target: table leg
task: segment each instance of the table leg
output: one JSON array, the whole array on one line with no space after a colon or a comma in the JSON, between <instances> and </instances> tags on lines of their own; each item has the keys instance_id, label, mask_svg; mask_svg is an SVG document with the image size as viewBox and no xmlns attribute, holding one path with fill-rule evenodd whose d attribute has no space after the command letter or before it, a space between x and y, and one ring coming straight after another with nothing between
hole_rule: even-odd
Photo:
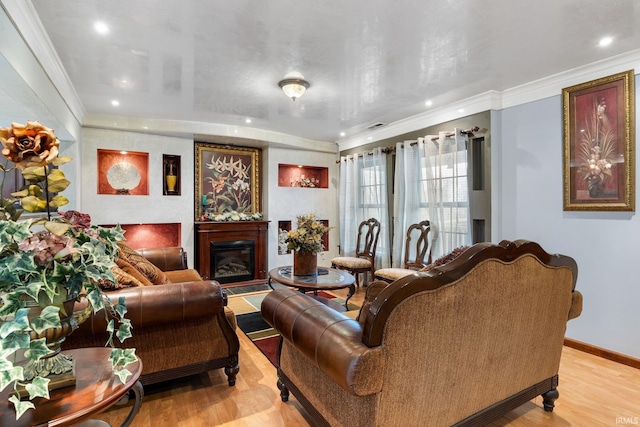
<instances>
[{"instance_id":1,"label":"table leg","mask_svg":"<svg viewBox=\"0 0 640 427\"><path fill-rule=\"evenodd\" d=\"M274 289L271 283L271 277L268 278L268 283L267 283L269 287L273 290L274 290Z\"/></svg>"},{"instance_id":2,"label":"table leg","mask_svg":"<svg viewBox=\"0 0 640 427\"><path fill-rule=\"evenodd\" d=\"M144 395L144 390L142 384L138 380L131 389L134 394L134 401L133 406L129 414L120 427L128 427L131 423L139 411L142 403L142 399Z\"/></svg>"},{"instance_id":3,"label":"table leg","mask_svg":"<svg viewBox=\"0 0 640 427\"><path fill-rule=\"evenodd\" d=\"M349 309L348 308L348 302L351 297L355 294L356 290L356 288L354 284L351 284L349 287L349 293L348 291L347 297L345 301L345 308Z\"/></svg>"}]
</instances>

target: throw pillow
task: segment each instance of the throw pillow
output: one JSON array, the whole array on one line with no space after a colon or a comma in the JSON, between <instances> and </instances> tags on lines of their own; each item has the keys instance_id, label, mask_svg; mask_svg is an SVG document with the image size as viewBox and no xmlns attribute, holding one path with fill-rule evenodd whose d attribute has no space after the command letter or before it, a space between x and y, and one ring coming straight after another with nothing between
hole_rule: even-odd
<instances>
[{"instance_id":1,"label":"throw pillow","mask_svg":"<svg viewBox=\"0 0 640 427\"><path fill-rule=\"evenodd\" d=\"M99 285L103 291L112 291L132 287L140 286L144 286L140 281L133 276L127 273L117 266L113 266L112 271L116 280L116 284L101 280L99 283Z\"/></svg>"},{"instance_id":2,"label":"throw pillow","mask_svg":"<svg viewBox=\"0 0 640 427\"><path fill-rule=\"evenodd\" d=\"M144 275L139 271L131 264L123 258L117 258L116 261L117 266L125 273L135 278L140 284L140 286L150 286L154 284Z\"/></svg>"},{"instance_id":3,"label":"throw pillow","mask_svg":"<svg viewBox=\"0 0 640 427\"><path fill-rule=\"evenodd\" d=\"M120 257L129 263L149 280L154 285L170 283L165 274L156 266L134 250L124 241L119 241L118 244Z\"/></svg>"},{"instance_id":4,"label":"throw pillow","mask_svg":"<svg viewBox=\"0 0 640 427\"><path fill-rule=\"evenodd\" d=\"M439 266L443 265L452 261L465 251L465 250L469 248L468 246L462 246L455 249L450 253L443 256L437 259L430 264L420 270L422 272L430 271L432 269Z\"/></svg>"}]
</instances>

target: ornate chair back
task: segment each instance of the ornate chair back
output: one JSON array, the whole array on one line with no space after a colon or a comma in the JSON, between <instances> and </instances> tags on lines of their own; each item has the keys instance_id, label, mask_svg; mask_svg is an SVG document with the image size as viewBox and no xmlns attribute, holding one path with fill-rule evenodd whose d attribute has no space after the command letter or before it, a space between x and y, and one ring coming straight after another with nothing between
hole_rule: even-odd
<instances>
[{"instance_id":1,"label":"ornate chair back","mask_svg":"<svg viewBox=\"0 0 640 427\"><path fill-rule=\"evenodd\" d=\"M413 224L408 228L405 243L404 268L411 269L419 270L432 262L432 250L436 237L436 233L427 219L417 224ZM429 238L431 234L431 240Z\"/></svg>"},{"instance_id":2,"label":"ornate chair back","mask_svg":"<svg viewBox=\"0 0 640 427\"><path fill-rule=\"evenodd\" d=\"M356 257L369 259L373 267L374 263L376 250L381 227L380 223L376 218L372 218L361 222L359 226L356 247Z\"/></svg>"},{"instance_id":3,"label":"ornate chair back","mask_svg":"<svg viewBox=\"0 0 640 427\"><path fill-rule=\"evenodd\" d=\"M331 261L332 268L336 268L346 270L355 276L356 286L360 285L359 274L364 273L366 279L370 275L372 278L375 271L375 260L376 250L381 229L380 222L374 217L360 223L358 231L355 256L346 256L333 258Z\"/></svg>"}]
</instances>

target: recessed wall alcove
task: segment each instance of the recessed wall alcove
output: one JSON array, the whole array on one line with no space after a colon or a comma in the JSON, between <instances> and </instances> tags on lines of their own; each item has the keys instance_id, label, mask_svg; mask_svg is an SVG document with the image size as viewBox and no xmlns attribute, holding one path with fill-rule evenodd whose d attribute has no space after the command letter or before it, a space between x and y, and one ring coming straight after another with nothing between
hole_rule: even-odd
<instances>
[{"instance_id":1,"label":"recessed wall alcove","mask_svg":"<svg viewBox=\"0 0 640 427\"><path fill-rule=\"evenodd\" d=\"M130 247L134 249L147 248L155 248L164 247L181 246L181 223L150 223L148 224L120 224L121 228L125 231L125 238ZM105 227L115 227L115 224L102 225Z\"/></svg>"}]
</instances>

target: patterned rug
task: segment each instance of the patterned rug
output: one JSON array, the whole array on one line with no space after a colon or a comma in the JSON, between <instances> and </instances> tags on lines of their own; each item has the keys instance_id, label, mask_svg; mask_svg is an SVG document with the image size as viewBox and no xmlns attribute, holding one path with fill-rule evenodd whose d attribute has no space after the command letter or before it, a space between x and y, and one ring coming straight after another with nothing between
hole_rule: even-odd
<instances>
[{"instance_id":1,"label":"patterned rug","mask_svg":"<svg viewBox=\"0 0 640 427\"><path fill-rule=\"evenodd\" d=\"M260 312L260 306L263 300L270 290L263 290L231 295L228 296L228 305L234 312L236 316L238 327L261 351L271 362L275 366L277 366L276 357L276 351L279 339L279 334L269 325L263 319ZM319 292L318 295L330 299L335 302L344 305L344 300L328 292ZM349 310L358 310L359 306L349 303Z\"/></svg>"}]
</instances>

